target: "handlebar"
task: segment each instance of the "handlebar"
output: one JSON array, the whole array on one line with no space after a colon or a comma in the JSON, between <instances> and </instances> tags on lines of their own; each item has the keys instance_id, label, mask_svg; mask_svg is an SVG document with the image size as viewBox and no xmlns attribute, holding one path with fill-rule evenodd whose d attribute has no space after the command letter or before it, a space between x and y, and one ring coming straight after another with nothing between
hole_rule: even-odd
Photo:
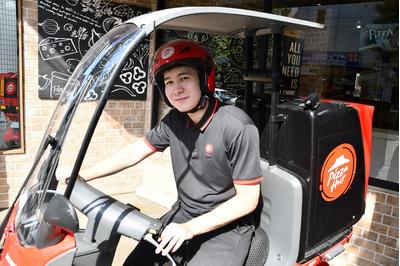
<instances>
[{"instance_id":1,"label":"handlebar","mask_svg":"<svg viewBox=\"0 0 400 266\"><path fill-rule=\"evenodd\" d=\"M143 239L156 247L160 244L153 239L153 235L159 234L163 225L160 220L152 218L142 213L134 207L124 204L113 198L101 192L79 179L77 179L71 194L70 201L74 206L88 217L88 223L85 231L83 235L84 240L89 242L101 243L110 239L115 233L129 237L139 241ZM173 266L177 266L170 254L165 255L171 262Z\"/></svg>"},{"instance_id":2,"label":"handlebar","mask_svg":"<svg viewBox=\"0 0 400 266\"><path fill-rule=\"evenodd\" d=\"M101 192L79 179L77 179L70 198L71 203L88 217L88 225L86 229L91 238L100 239L106 238L110 236L112 231L116 229L117 233L134 239L139 241L148 233L155 234L159 233L162 227L162 223L157 219L152 218L142 213L138 210L132 207L122 203L111 197Z\"/></svg>"},{"instance_id":3,"label":"handlebar","mask_svg":"<svg viewBox=\"0 0 400 266\"><path fill-rule=\"evenodd\" d=\"M143 239L145 240L157 248L159 245L159 243L153 239L152 235L149 233L150 234L146 234ZM174 260L173 259L170 254L168 254L165 256L169 259L172 264L172 266L176 266L176 264Z\"/></svg>"}]
</instances>

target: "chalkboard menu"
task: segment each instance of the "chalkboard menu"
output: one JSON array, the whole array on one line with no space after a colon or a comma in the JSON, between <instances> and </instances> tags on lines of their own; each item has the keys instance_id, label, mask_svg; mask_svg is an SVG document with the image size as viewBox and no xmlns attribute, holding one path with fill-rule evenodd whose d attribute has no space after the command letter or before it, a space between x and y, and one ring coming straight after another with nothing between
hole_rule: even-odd
<instances>
[{"instance_id":1,"label":"chalkboard menu","mask_svg":"<svg viewBox=\"0 0 400 266\"><path fill-rule=\"evenodd\" d=\"M150 10L145 8L113 3L108 0L38 0L38 23L39 41L38 45L39 61L39 98L46 99L58 99L68 79L82 58L95 42L114 27L127 19L149 12ZM113 87L110 97L112 99L122 99L145 100L147 91L147 75L149 42L147 38L135 52L129 57Z\"/></svg>"}]
</instances>

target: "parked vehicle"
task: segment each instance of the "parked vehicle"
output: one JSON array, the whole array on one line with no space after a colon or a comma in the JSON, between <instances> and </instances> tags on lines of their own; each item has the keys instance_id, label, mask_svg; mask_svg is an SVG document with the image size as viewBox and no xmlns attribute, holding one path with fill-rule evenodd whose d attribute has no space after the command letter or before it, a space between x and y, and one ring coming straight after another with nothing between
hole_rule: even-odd
<instances>
[{"instance_id":1,"label":"parked vehicle","mask_svg":"<svg viewBox=\"0 0 400 266\"><path fill-rule=\"evenodd\" d=\"M231 92L227 90L221 89L216 88L214 94L214 96L222 102L227 103L225 104L230 104L235 105L236 101L237 100L239 96L234 94Z\"/></svg>"},{"instance_id":2,"label":"parked vehicle","mask_svg":"<svg viewBox=\"0 0 400 266\"><path fill-rule=\"evenodd\" d=\"M0 232L3 237L0 265L32 265L33 259L35 265L111 265L120 236L124 235L139 241L143 239L157 246L153 238L163 228L159 220L145 215L134 207L118 201L80 180L77 176L100 116L108 99L113 82L119 74L127 58L138 46L142 40L156 29L173 29L197 31L240 38L267 33L274 36L274 59L280 59L280 37L285 29L322 29L323 25L306 21L253 11L218 7L183 7L158 11L134 18L116 27L99 40L84 57L69 80L60 98L30 171L4 221ZM355 108L345 103L321 102L313 95L305 99L291 99L279 100L279 75L280 67L279 60L275 60L271 70L264 73L247 71L244 77L249 82L273 82L269 100L261 99L250 103L251 115L259 128L261 135L261 164L265 179L262 184L262 198L258 210L257 230L253 239L246 265L316 265L330 260L344 250L343 244L349 241L353 226L364 213L370 149L371 117L362 115L368 112L368 107L362 106ZM65 192L59 193L55 170L64 163L63 156L73 160L73 169ZM77 209L89 218L86 228L80 228L76 213ZM70 151L71 141L78 142L80 149ZM84 134L75 134L80 129Z\"/></svg>"}]
</instances>

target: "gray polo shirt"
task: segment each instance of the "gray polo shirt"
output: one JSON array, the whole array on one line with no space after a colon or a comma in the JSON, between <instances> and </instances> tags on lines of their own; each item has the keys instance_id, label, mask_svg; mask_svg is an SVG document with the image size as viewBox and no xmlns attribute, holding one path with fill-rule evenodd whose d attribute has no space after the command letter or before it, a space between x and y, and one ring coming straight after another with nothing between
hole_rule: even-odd
<instances>
[{"instance_id":1,"label":"gray polo shirt","mask_svg":"<svg viewBox=\"0 0 400 266\"><path fill-rule=\"evenodd\" d=\"M173 108L159 123L155 128L145 134L145 140L152 149L162 151L169 146L172 160L172 164L181 206L186 211L195 217L210 211L235 195L234 184L242 184L246 185L259 184L263 178L260 166L259 143L259 134L256 127L246 113L234 106L224 105L212 98L202 119L198 124L194 124L185 113L181 113Z\"/></svg>"}]
</instances>

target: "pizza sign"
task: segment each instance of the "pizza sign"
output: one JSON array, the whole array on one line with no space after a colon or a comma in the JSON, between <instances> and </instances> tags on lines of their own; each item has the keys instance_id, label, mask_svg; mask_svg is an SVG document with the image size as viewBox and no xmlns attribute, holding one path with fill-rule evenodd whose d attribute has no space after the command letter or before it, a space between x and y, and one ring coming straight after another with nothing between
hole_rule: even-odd
<instances>
[{"instance_id":1,"label":"pizza sign","mask_svg":"<svg viewBox=\"0 0 400 266\"><path fill-rule=\"evenodd\" d=\"M320 179L320 187L321 195L324 200L329 202L335 200L347 192L351 185L353 181L355 175L356 167L356 155L354 147L351 145L346 143L338 146L331 151L325 160L322 169Z\"/></svg>"},{"instance_id":2,"label":"pizza sign","mask_svg":"<svg viewBox=\"0 0 400 266\"><path fill-rule=\"evenodd\" d=\"M5 88L6 86L6 91L7 95L12 95L16 93L17 87L16 83L11 81L11 82L6 83Z\"/></svg>"}]
</instances>

